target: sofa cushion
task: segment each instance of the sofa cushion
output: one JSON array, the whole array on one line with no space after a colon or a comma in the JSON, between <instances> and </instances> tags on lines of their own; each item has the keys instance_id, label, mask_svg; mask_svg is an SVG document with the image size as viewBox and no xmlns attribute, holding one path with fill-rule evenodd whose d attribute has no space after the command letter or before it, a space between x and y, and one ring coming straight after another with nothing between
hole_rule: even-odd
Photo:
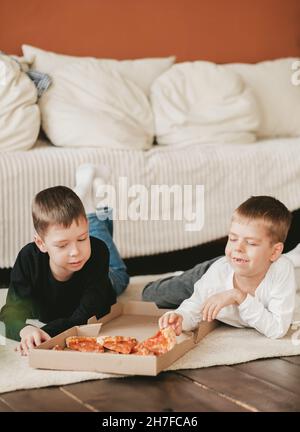
<instances>
[{"instance_id":1,"label":"sofa cushion","mask_svg":"<svg viewBox=\"0 0 300 432\"><path fill-rule=\"evenodd\" d=\"M66 147L97 147L139 149L147 149L152 145L154 131L152 111L148 99L140 88L131 81L126 79L115 71L108 73L95 59L85 63L70 63L55 72L55 85L43 94L39 102L42 114L42 126L48 137L54 145Z\"/></svg>"},{"instance_id":2,"label":"sofa cushion","mask_svg":"<svg viewBox=\"0 0 300 432\"><path fill-rule=\"evenodd\" d=\"M266 61L255 64L229 64L225 66L228 70L234 71L239 74L247 85L252 89L258 103L258 107L260 112L261 122L257 132L259 137L291 137L300 135L300 85L293 84L292 75L293 74L292 65L299 59L293 58L284 58L271 61Z\"/></svg>"},{"instance_id":3,"label":"sofa cushion","mask_svg":"<svg viewBox=\"0 0 300 432\"><path fill-rule=\"evenodd\" d=\"M3 54L0 54L0 151L27 150L33 146L38 136L40 125L40 113L37 103L37 91L35 85L25 73L21 69L18 63L13 59Z\"/></svg>"},{"instance_id":4,"label":"sofa cushion","mask_svg":"<svg viewBox=\"0 0 300 432\"><path fill-rule=\"evenodd\" d=\"M31 68L49 74L54 80L54 86L55 84L55 71L75 61L87 65L91 61L97 61L102 67L105 72L118 72L124 77L131 80L143 90L147 96L149 94L150 88L153 81L161 74L171 67L171 66L175 61L175 57L173 56L162 58L150 58L131 60L123 60L119 61L114 59L97 59L89 57L79 57L63 55L48 51L43 50L29 45L24 44L22 47L23 53L28 62L31 63Z\"/></svg>"},{"instance_id":5,"label":"sofa cushion","mask_svg":"<svg viewBox=\"0 0 300 432\"><path fill-rule=\"evenodd\" d=\"M184 145L196 143L207 143L214 142L247 143L255 141L256 137L255 133L259 123L259 118L255 99L250 89L246 87L238 74L209 62L197 61L176 64L157 79L151 87L151 99L155 121L155 130L159 144L168 145Z\"/></svg>"}]
</instances>

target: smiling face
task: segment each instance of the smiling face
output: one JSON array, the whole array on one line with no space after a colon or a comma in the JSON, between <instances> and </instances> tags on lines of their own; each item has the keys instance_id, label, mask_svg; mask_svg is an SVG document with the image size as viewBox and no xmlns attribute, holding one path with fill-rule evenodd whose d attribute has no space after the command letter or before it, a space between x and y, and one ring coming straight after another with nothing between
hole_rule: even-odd
<instances>
[{"instance_id":1,"label":"smiling face","mask_svg":"<svg viewBox=\"0 0 300 432\"><path fill-rule=\"evenodd\" d=\"M280 255L283 249L283 243L272 243L270 236L268 234L268 227L266 222L261 219L248 219L238 215L234 215L229 232L228 240L225 251L225 254L236 275L251 278L257 277L259 279L264 277L272 262L276 260Z\"/></svg>"},{"instance_id":2,"label":"smiling face","mask_svg":"<svg viewBox=\"0 0 300 432\"><path fill-rule=\"evenodd\" d=\"M69 279L74 272L81 270L90 257L91 253L90 239L88 232L88 223L85 218L81 218L73 221L71 225L67 228L61 225L53 225L49 227L43 239L38 235L35 236L35 242L41 251L49 253L49 264L54 277L58 280L63 281Z\"/></svg>"}]
</instances>

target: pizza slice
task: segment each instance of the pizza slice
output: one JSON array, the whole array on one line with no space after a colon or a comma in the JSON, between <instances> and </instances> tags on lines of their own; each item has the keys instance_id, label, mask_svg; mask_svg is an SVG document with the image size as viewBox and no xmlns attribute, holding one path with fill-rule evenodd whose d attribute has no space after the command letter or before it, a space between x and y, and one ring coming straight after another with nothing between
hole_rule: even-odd
<instances>
[{"instance_id":1,"label":"pizza slice","mask_svg":"<svg viewBox=\"0 0 300 432\"><path fill-rule=\"evenodd\" d=\"M145 347L143 342L142 342L138 344L133 348L133 349L131 353L132 354L144 356L149 355L155 355L154 353L149 350L149 349Z\"/></svg>"},{"instance_id":2,"label":"pizza slice","mask_svg":"<svg viewBox=\"0 0 300 432\"><path fill-rule=\"evenodd\" d=\"M147 349L151 352L158 356L166 353L174 347L176 343L176 336L175 332L173 328L169 326L159 331L153 336L147 339L143 343L143 347Z\"/></svg>"},{"instance_id":3,"label":"pizza slice","mask_svg":"<svg viewBox=\"0 0 300 432\"><path fill-rule=\"evenodd\" d=\"M114 336L104 336L106 337L102 337L102 346L108 350L122 354L130 354L133 349L138 343L137 339L132 337Z\"/></svg>"},{"instance_id":4,"label":"pizza slice","mask_svg":"<svg viewBox=\"0 0 300 432\"><path fill-rule=\"evenodd\" d=\"M100 353L104 352L104 349L102 345L97 342L97 338L93 337L77 336L73 336L66 338L66 345L69 349L82 352L96 352Z\"/></svg>"}]
</instances>

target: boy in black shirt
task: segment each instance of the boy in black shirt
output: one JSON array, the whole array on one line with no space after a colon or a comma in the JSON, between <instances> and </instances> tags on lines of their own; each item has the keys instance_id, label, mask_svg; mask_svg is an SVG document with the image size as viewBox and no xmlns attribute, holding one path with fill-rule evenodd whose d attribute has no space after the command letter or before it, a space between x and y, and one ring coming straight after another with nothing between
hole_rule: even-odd
<instances>
[{"instance_id":1,"label":"boy in black shirt","mask_svg":"<svg viewBox=\"0 0 300 432\"><path fill-rule=\"evenodd\" d=\"M75 325L85 324L89 318L95 315L99 318L109 312L111 305L116 302L116 295L121 293L127 286L129 279L125 267L111 238L112 230L109 209L103 209L96 215L92 210L91 200L92 183L97 172L95 165L81 165L76 174L77 185L74 192L67 187L59 186L46 189L38 193L33 201L32 214L35 231L34 242L25 246L19 253L11 274L11 279L6 302L0 313L0 320L6 325L6 337L21 341L19 349L22 354L28 354L28 350L55 335ZM37 319L46 324L40 328L25 323L29 319Z\"/></svg>"}]
</instances>

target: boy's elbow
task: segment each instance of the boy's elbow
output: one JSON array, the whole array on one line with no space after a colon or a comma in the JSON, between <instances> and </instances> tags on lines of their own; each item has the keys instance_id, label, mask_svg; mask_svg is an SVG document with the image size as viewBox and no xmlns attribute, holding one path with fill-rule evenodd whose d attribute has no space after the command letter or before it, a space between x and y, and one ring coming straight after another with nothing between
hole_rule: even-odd
<instances>
[{"instance_id":1,"label":"boy's elbow","mask_svg":"<svg viewBox=\"0 0 300 432\"><path fill-rule=\"evenodd\" d=\"M279 332L281 333L277 333L266 335L268 338L274 340L279 339L285 336L286 333Z\"/></svg>"},{"instance_id":2,"label":"boy's elbow","mask_svg":"<svg viewBox=\"0 0 300 432\"><path fill-rule=\"evenodd\" d=\"M0 334L1 337L13 340L20 342L21 338L19 334L19 331L16 331L15 329L8 327L6 327L3 332L1 329ZM1 322L0 324L2 324Z\"/></svg>"},{"instance_id":3,"label":"boy's elbow","mask_svg":"<svg viewBox=\"0 0 300 432\"><path fill-rule=\"evenodd\" d=\"M288 328L290 327L284 328L281 326L277 327L279 328L273 328L271 329L265 334L268 338L273 339L279 339L285 336L288 331Z\"/></svg>"},{"instance_id":4,"label":"boy's elbow","mask_svg":"<svg viewBox=\"0 0 300 432\"><path fill-rule=\"evenodd\" d=\"M0 320L0 336L3 338L12 339L10 340L21 341L20 334L19 334L21 329L26 326L26 323L22 321L12 321L11 319L7 319L5 320Z\"/></svg>"}]
</instances>

